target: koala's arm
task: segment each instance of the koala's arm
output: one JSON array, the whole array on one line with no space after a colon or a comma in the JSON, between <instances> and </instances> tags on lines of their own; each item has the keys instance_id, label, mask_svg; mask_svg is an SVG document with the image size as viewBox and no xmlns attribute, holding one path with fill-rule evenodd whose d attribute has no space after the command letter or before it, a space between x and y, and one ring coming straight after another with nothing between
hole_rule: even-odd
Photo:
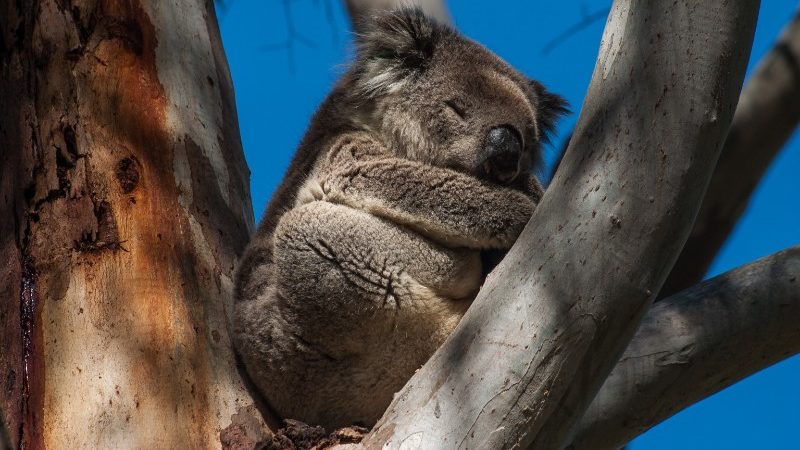
<instances>
[{"instance_id":1,"label":"koala's arm","mask_svg":"<svg viewBox=\"0 0 800 450\"><path fill-rule=\"evenodd\" d=\"M507 249L512 245L531 216L541 191L538 185L532 186L530 194L488 183L466 174L405 159L390 156L380 143L365 134L346 135L335 143L325 164L311 183L319 190L313 197L359 209L408 227L425 236L449 246L460 246L478 249Z\"/></svg>"}]
</instances>

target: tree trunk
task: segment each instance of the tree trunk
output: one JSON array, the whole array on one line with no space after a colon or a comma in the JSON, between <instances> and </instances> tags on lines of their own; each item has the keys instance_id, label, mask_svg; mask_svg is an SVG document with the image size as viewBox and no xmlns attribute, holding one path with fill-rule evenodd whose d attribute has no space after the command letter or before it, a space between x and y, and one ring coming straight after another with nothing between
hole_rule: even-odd
<instances>
[{"instance_id":1,"label":"tree trunk","mask_svg":"<svg viewBox=\"0 0 800 450\"><path fill-rule=\"evenodd\" d=\"M486 284L451 337L402 390L364 443L367 448L417 446L498 448L525 447L532 443L536 449L560 449L573 425L580 418L632 336L645 310L665 279L690 230L733 115L749 53L758 10L758 1L717 3L694 0L667 3L617 0L612 8L600 55L574 138L554 180L517 243Z\"/></svg>"},{"instance_id":2,"label":"tree trunk","mask_svg":"<svg viewBox=\"0 0 800 450\"><path fill-rule=\"evenodd\" d=\"M22 0L0 4L0 321L0 448L251 448L267 431L238 371L227 330L234 264L253 228L247 168L241 151L231 84L211 1ZM748 53L758 2L729 2L724 6L689 0L667 5L618 0L613 7L598 65L572 146L556 179L519 242L488 283L455 334L403 390L365 446L506 447L534 442L540 448L559 448L599 388L673 262L696 211L728 123ZM757 263L739 275L712 282L665 301L653 310L578 429L576 445L590 441L598 419L618 423L633 413L641 420L615 429L614 446L675 411L658 403L660 394L681 406L784 354L763 347L766 334L796 341L795 303L770 303L756 314L752 302L732 302L745 293L759 299L779 263ZM702 337L671 333L711 307L737 308L729 320L703 330ZM753 347L739 346L742 367L710 356L685 366L686 345L691 356L732 351L729 327L753 337ZM669 365L630 366L644 352L667 352ZM797 272L796 251L780 259L787 274ZM421 1L435 14L447 17L442 1ZM713 368L731 378L695 381ZM795 277L778 286L794 301ZM351 13L362 14L364 2L349 0Z\"/></svg>"},{"instance_id":3,"label":"tree trunk","mask_svg":"<svg viewBox=\"0 0 800 450\"><path fill-rule=\"evenodd\" d=\"M0 450L11 450L12 448L10 443L10 439L6 428L6 424L4 419L2 410L0 410Z\"/></svg>"},{"instance_id":4,"label":"tree trunk","mask_svg":"<svg viewBox=\"0 0 800 450\"><path fill-rule=\"evenodd\" d=\"M248 240L253 222L246 165L240 143L231 81L219 36L213 4L202 0L148 1L30 0L4 3L0 7L0 252L0 323L2 406L14 448L220 448L220 432L229 444L256 441L264 427L237 371L227 329L234 263Z\"/></svg>"},{"instance_id":5,"label":"tree trunk","mask_svg":"<svg viewBox=\"0 0 800 450\"><path fill-rule=\"evenodd\" d=\"M701 281L745 209L754 191L770 164L791 136L800 121L800 9L781 35L773 49L763 58L743 89L735 115L718 163L691 234L661 292L664 297L690 287Z\"/></svg>"},{"instance_id":6,"label":"tree trunk","mask_svg":"<svg viewBox=\"0 0 800 450\"><path fill-rule=\"evenodd\" d=\"M609 450L617 449L635 437L686 407L768 366L800 352L800 245L729 272L657 303L646 315L637 333L580 422L570 449Z\"/></svg>"}]
</instances>

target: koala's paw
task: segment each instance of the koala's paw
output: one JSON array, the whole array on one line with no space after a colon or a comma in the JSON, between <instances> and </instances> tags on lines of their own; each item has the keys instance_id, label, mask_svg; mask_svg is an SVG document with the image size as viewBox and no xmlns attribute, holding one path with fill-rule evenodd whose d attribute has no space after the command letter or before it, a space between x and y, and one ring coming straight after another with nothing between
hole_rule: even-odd
<instances>
[{"instance_id":1,"label":"koala's paw","mask_svg":"<svg viewBox=\"0 0 800 450\"><path fill-rule=\"evenodd\" d=\"M504 249L510 248L519 236L530 219L537 204L530 197L519 192L513 191L506 191L503 196L506 200L495 202L496 208L491 211L497 222L496 235L498 245L497 248Z\"/></svg>"}]
</instances>

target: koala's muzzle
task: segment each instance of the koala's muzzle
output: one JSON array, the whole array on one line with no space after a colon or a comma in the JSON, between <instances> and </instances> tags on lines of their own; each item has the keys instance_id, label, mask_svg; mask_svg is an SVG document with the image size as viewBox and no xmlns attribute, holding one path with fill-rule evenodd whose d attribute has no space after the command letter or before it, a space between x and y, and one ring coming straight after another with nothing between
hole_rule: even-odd
<instances>
[{"instance_id":1,"label":"koala's muzzle","mask_svg":"<svg viewBox=\"0 0 800 450\"><path fill-rule=\"evenodd\" d=\"M504 184L509 184L515 180L522 170L522 143L519 133L510 126L499 126L491 129L487 136L483 151L483 159L478 170L480 177Z\"/></svg>"}]
</instances>

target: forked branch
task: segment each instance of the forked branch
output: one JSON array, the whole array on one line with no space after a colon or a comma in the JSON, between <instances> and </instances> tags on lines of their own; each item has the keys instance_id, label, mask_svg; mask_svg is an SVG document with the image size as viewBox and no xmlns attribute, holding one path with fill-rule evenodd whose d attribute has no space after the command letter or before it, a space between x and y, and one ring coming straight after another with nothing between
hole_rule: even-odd
<instances>
[{"instance_id":1,"label":"forked branch","mask_svg":"<svg viewBox=\"0 0 800 450\"><path fill-rule=\"evenodd\" d=\"M800 245L734 270L658 302L646 315L639 330L582 419L569 449L618 449L635 437L686 407L750 375L800 351Z\"/></svg>"},{"instance_id":2,"label":"forked branch","mask_svg":"<svg viewBox=\"0 0 800 450\"><path fill-rule=\"evenodd\" d=\"M560 449L628 343L655 294L659 291L691 228L729 126L739 94L758 11L759 1L713 2L686 0L675 2L643 2L620 0L614 2L593 79L571 144L555 178L529 224L509 254L492 275L450 339L407 384L363 444L367 447L505 448L533 446L538 449Z\"/></svg>"}]
</instances>

